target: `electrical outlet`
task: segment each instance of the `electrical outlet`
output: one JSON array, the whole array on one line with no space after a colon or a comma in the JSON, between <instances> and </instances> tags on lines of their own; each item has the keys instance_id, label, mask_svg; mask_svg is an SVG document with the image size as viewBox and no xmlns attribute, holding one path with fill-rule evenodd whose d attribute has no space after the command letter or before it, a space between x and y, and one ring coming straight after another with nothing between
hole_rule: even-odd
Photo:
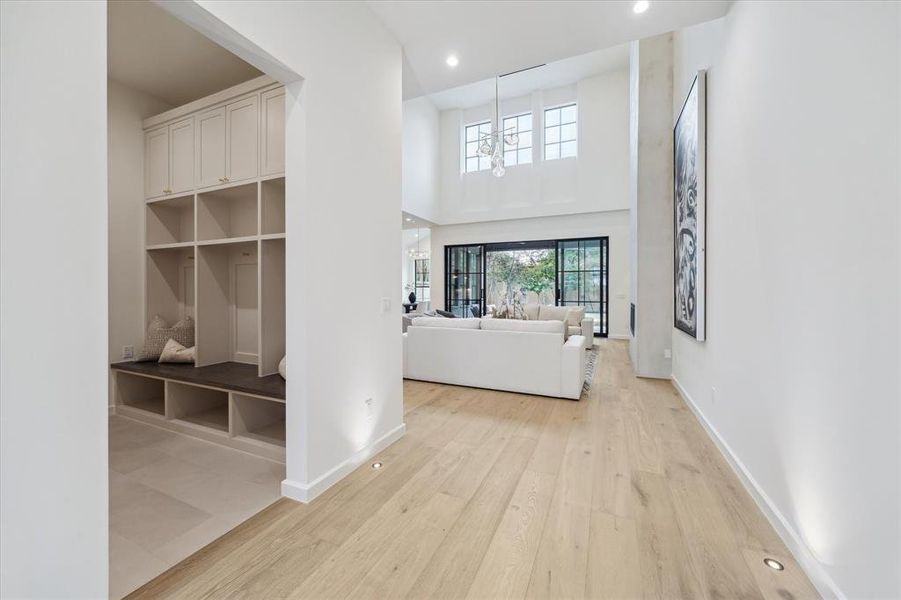
<instances>
[{"instance_id":1,"label":"electrical outlet","mask_svg":"<svg viewBox=\"0 0 901 600\"><path fill-rule=\"evenodd\" d=\"M710 397L711 399L711 404L715 404L716 402L716 398L717 390L715 387L711 387Z\"/></svg>"},{"instance_id":2,"label":"electrical outlet","mask_svg":"<svg viewBox=\"0 0 901 600\"><path fill-rule=\"evenodd\" d=\"M364 400L364 404L366 413L366 420L371 421L373 417L373 398L368 398Z\"/></svg>"},{"instance_id":3,"label":"electrical outlet","mask_svg":"<svg viewBox=\"0 0 901 600\"><path fill-rule=\"evenodd\" d=\"M672 354L671 349L664 349L664 358L666 359L670 359L672 358Z\"/></svg>"},{"instance_id":4,"label":"electrical outlet","mask_svg":"<svg viewBox=\"0 0 901 600\"><path fill-rule=\"evenodd\" d=\"M134 347L130 345L125 345L127 346L123 346L122 353L122 359L133 359L134 355Z\"/></svg>"},{"instance_id":5,"label":"electrical outlet","mask_svg":"<svg viewBox=\"0 0 901 600\"><path fill-rule=\"evenodd\" d=\"M387 297L381 299L381 310L383 313L387 313L391 311L391 299Z\"/></svg>"}]
</instances>

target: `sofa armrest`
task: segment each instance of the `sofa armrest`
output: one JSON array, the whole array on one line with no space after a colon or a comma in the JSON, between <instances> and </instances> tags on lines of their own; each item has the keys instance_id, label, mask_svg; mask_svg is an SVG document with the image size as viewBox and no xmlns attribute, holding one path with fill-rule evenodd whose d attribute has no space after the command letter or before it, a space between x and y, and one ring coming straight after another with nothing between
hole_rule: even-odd
<instances>
[{"instance_id":1,"label":"sofa armrest","mask_svg":"<svg viewBox=\"0 0 901 600\"><path fill-rule=\"evenodd\" d=\"M561 393L562 397L578 400L582 391L585 368L585 337L578 335L572 335L563 345L561 356Z\"/></svg>"},{"instance_id":2,"label":"sofa armrest","mask_svg":"<svg viewBox=\"0 0 901 600\"><path fill-rule=\"evenodd\" d=\"M591 348L593 344L594 338L594 319L591 317L585 317L581 322L581 327L582 335L585 339L585 348Z\"/></svg>"}]
</instances>

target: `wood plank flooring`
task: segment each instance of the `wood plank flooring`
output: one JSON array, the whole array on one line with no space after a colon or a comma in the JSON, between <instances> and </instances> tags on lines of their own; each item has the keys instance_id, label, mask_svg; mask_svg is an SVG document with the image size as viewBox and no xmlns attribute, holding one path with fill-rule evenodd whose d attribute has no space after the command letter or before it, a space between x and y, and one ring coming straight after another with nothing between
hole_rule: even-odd
<instances>
[{"instance_id":1,"label":"wood plank flooring","mask_svg":"<svg viewBox=\"0 0 901 600\"><path fill-rule=\"evenodd\" d=\"M385 466L379 471L363 466L307 506L283 499L133 593L129 598L243 598L248 599L397 598L610 598L806 599L819 597L721 455L668 381L637 379L632 372L625 342L602 340L592 390L578 402L410 381L404 382L407 434L377 457ZM778 574L763 565L765 555L784 562L786 570Z\"/></svg>"}]
</instances>

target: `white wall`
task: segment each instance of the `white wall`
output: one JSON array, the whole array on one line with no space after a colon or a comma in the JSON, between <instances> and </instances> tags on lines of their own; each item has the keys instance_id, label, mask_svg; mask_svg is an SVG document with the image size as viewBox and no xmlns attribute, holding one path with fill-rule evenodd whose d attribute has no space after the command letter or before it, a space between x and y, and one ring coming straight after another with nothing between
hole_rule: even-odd
<instances>
[{"instance_id":1,"label":"white wall","mask_svg":"<svg viewBox=\"0 0 901 600\"><path fill-rule=\"evenodd\" d=\"M143 263L144 190L143 173L144 138L142 124L144 118L163 112L173 107L157 98L133 89L113 80L108 80L107 104L109 219L109 348L108 357L110 361L122 360L122 346L131 345L138 351L143 343L144 328Z\"/></svg>"},{"instance_id":2,"label":"white wall","mask_svg":"<svg viewBox=\"0 0 901 600\"><path fill-rule=\"evenodd\" d=\"M629 228L628 211L607 211L601 212L529 219L508 220L432 227L431 233L431 292L433 308L444 308L444 247L448 245L586 237L595 236L609 236L609 337L624 338L628 336L629 324L628 298L629 282Z\"/></svg>"},{"instance_id":3,"label":"white wall","mask_svg":"<svg viewBox=\"0 0 901 600\"><path fill-rule=\"evenodd\" d=\"M449 224L583 213L627 208L628 168L628 72L617 70L586 79L570 86L533 92L531 96L502 100L502 117L531 110L533 114L533 164L508 167L504 178L496 178L488 171L462 174L461 147L464 125L494 117L494 104L462 110L458 109L442 111L440 116L441 134L441 176L440 215L435 221L445 225ZM545 107L575 101L579 108L579 158L543 161L543 111Z\"/></svg>"},{"instance_id":4,"label":"white wall","mask_svg":"<svg viewBox=\"0 0 901 600\"><path fill-rule=\"evenodd\" d=\"M287 321L288 378L287 383L287 476L282 492L301 500L311 499L366 457L369 451L402 434L401 311L396 297L402 279L396 258L400 244L402 107L400 47L363 3L332 3L236 2L201 0L197 3L243 36L304 77L304 82L287 85L286 113ZM334 243L336 227L342 232L341 243ZM392 303L387 311L382 310L383 298ZM352 265L352 282L343 266ZM371 410L364 402L371 397Z\"/></svg>"},{"instance_id":5,"label":"white wall","mask_svg":"<svg viewBox=\"0 0 901 600\"><path fill-rule=\"evenodd\" d=\"M107 220L106 57L106 3L82 3L1 2L0 7L0 269L0 557L0 598L105 598L108 586L107 455Z\"/></svg>"},{"instance_id":6,"label":"white wall","mask_svg":"<svg viewBox=\"0 0 901 600\"><path fill-rule=\"evenodd\" d=\"M900 535L899 530L901 455L899 423L899 105L899 5L895 3L806 3L737 3L725 19L676 33L674 118L697 68L708 68L707 342L699 343L673 330L673 375L756 487L798 558L825 597L899 598Z\"/></svg>"},{"instance_id":7,"label":"white wall","mask_svg":"<svg viewBox=\"0 0 901 600\"><path fill-rule=\"evenodd\" d=\"M439 217L439 182L440 178L439 165L440 135L439 112L429 99L423 96L403 102L403 139L402 143L403 159L403 210L429 221L436 221Z\"/></svg>"}]
</instances>

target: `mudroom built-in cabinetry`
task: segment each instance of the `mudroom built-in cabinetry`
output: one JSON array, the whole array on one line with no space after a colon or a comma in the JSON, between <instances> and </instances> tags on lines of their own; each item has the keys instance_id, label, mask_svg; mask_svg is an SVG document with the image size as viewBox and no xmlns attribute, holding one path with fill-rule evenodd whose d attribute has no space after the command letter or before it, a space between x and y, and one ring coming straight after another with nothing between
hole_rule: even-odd
<instances>
[{"instance_id":1,"label":"mudroom built-in cabinetry","mask_svg":"<svg viewBox=\"0 0 901 600\"><path fill-rule=\"evenodd\" d=\"M112 365L115 405L118 414L284 462L285 426L285 383L277 369L285 353L285 88L266 75L145 120L144 165L145 199L144 213L145 327L157 316L171 324L191 316L195 325L195 364L161 364L154 362L117 362Z\"/></svg>"}]
</instances>

